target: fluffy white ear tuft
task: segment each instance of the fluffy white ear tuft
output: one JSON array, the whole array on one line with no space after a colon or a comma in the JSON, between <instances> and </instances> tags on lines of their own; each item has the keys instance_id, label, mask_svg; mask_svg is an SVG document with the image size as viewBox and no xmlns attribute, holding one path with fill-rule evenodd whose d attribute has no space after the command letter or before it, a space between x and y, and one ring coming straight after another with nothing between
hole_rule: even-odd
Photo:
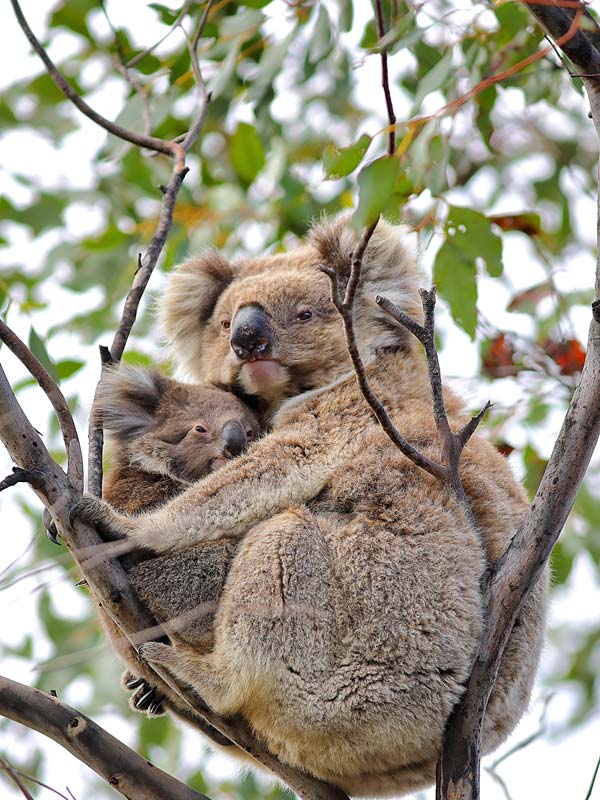
<instances>
[{"instance_id":1,"label":"fluffy white ear tuft","mask_svg":"<svg viewBox=\"0 0 600 800\"><path fill-rule=\"evenodd\" d=\"M202 329L212 313L220 295L231 282L235 274L232 265L216 251L209 251L201 256L184 263L173 270L164 296L160 304L160 323L163 334L174 360L192 374L196 372Z\"/></svg>"},{"instance_id":2,"label":"fluffy white ear tuft","mask_svg":"<svg viewBox=\"0 0 600 800\"><path fill-rule=\"evenodd\" d=\"M422 308L418 293L421 278L417 265L415 253L408 240L409 232L405 226L391 224L381 218L367 246L363 259L361 278L357 294L356 320L361 329L361 344L368 352L380 347L393 347L408 341L405 331L373 302L378 294L385 297L398 305L412 317L421 320ZM324 218L314 225L310 235L313 243L320 253L324 263L334 268L340 276L347 278L350 272L352 252L360 240L360 234L351 227L349 213L332 218Z\"/></svg>"},{"instance_id":3,"label":"fluffy white ear tuft","mask_svg":"<svg viewBox=\"0 0 600 800\"><path fill-rule=\"evenodd\" d=\"M105 430L111 436L122 440L132 439L153 427L155 420L155 413L169 384L169 380L157 370L138 367L120 366L106 368L98 389L96 405L97 412L101 416Z\"/></svg>"}]
</instances>

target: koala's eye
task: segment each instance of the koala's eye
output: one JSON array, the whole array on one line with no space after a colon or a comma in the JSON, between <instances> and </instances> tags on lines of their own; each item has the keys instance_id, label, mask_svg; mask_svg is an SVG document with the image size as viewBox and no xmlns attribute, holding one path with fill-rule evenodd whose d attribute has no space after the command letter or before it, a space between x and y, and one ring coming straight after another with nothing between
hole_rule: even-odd
<instances>
[{"instance_id":1,"label":"koala's eye","mask_svg":"<svg viewBox=\"0 0 600 800\"><path fill-rule=\"evenodd\" d=\"M206 428L201 425L196 425L194 429L196 432L201 433L205 433L207 432Z\"/></svg>"},{"instance_id":2,"label":"koala's eye","mask_svg":"<svg viewBox=\"0 0 600 800\"><path fill-rule=\"evenodd\" d=\"M302 322L307 321L313 317L313 312L309 309L302 309L296 316L296 320Z\"/></svg>"},{"instance_id":3,"label":"koala's eye","mask_svg":"<svg viewBox=\"0 0 600 800\"><path fill-rule=\"evenodd\" d=\"M229 330L231 326L231 321L228 319L222 319L220 323L222 329L225 330Z\"/></svg>"},{"instance_id":4,"label":"koala's eye","mask_svg":"<svg viewBox=\"0 0 600 800\"><path fill-rule=\"evenodd\" d=\"M254 440L255 436L254 432L251 428L246 431L246 435L247 441L251 441Z\"/></svg>"}]
</instances>

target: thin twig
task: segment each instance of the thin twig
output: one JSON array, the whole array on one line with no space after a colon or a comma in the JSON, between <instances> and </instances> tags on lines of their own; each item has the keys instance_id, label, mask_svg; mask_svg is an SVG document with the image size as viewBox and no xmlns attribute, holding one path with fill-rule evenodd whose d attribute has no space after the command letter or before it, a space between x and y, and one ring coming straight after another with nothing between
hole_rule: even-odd
<instances>
[{"instance_id":1,"label":"thin twig","mask_svg":"<svg viewBox=\"0 0 600 800\"><path fill-rule=\"evenodd\" d=\"M162 188L162 205L156 230L143 257L139 258L132 286L127 295L120 321L114 336L109 352L103 356L103 363L116 363L120 361L137 315L139 304L165 244L172 225L176 198L188 170L185 164L185 154L190 151L197 139L205 122L211 98L201 74L194 48L190 46L190 55L198 83L201 98L199 110L189 130L180 146L183 154L182 158L176 160L168 184ZM103 436L102 421L99 414L92 410L88 439L88 491L95 496L102 497L102 464ZM196 35L199 38L208 18L211 1L204 10ZM93 409L97 406L94 398Z\"/></svg>"},{"instance_id":2,"label":"thin twig","mask_svg":"<svg viewBox=\"0 0 600 800\"><path fill-rule=\"evenodd\" d=\"M584 800L591 800L592 793L598 773L600 769L600 755L597 761L595 767L589 787L588 791Z\"/></svg>"},{"instance_id":3,"label":"thin twig","mask_svg":"<svg viewBox=\"0 0 600 800\"><path fill-rule=\"evenodd\" d=\"M544 700L540 716L538 728L534 732L517 743L493 762L491 765L485 768L488 773L498 784L504 793L507 800L512 800L512 798L505 781L496 769L504 762L516 753L525 749L538 739L545 735L547 727L546 721L547 711L550 703L554 697L554 693L549 693Z\"/></svg>"},{"instance_id":4,"label":"thin twig","mask_svg":"<svg viewBox=\"0 0 600 800\"><path fill-rule=\"evenodd\" d=\"M66 399L52 376L34 355L26 344L8 327L4 321L0 320L0 338L4 343L22 363L44 391L55 411L60 427L67 457L67 474L72 483L82 491L83 487L83 459L78 434Z\"/></svg>"},{"instance_id":5,"label":"thin twig","mask_svg":"<svg viewBox=\"0 0 600 800\"><path fill-rule=\"evenodd\" d=\"M4 757L0 756L0 769L3 769L13 781L27 800L34 800L32 795L24 785L20 779L19 772L12 767L12 766Z\"/></svg>"},{"instance_id":6,"label":"thin twig","mask_svg":"<svg viewBox=\"0 0 600 800\"><path fill-rule=\"evenodd\" d=\"M388 64L387 47L381 46L380 50L381 66L381 81L384 93L389 123L388 138L388 155L393 156L395 152L395 130L396 118L393 105L389 83ZM377 33L380 40L386 35L382 6L382 0L376 0L375 3Z\"/></svg>"},{"instance_id":7,"label":"thin twig","mask_svg":"<svg viewBox=\"0 0 600 800\"><path fill-rule=\"evenodd\" d=\"M66 788L70 795L70 798L63 794L55 788L20 770L11 765L10 769L12 773L36 785L46 789L64 800L70 800L71 797L74 800L73 795L67 787ZM0 768L6 769L2 762L6 762L5 758L0 757ZM29 794L25 796L31 797Z\"/></svg>"},{"instance_id":8,"label":"thin twig","mask_svg":"<svg viewBox=\"0 0 600 800\"><path fill-rule=\"evenodd\" d=\"M107 10L105 0L101 0L102 11L106 21L113 35L117 53L117 57L115 65L118 70L132 87L142 101L145 126L144 135L150 135L152 128L152 120L149 99L149 93L141 83L135 78L127 64L127 60L117 31L114 26Z\"/></svg>"},{"instance_id":9,"label":"thin twig","mask_svg":"<svg viewBox=\"0 0 600 800\"><path fill-rule=\"evenodd\" d=\"M179 13L167 33L151 46L145 49L131 58L125 65L128 69L133 67L148 55L149 55L167 39L180 24L183 18L188 12L193 0L186 0Z\"/></svg>"},{"instance_id":10,"label":"thin twig","mask_svg":"<svg viewBox=\"0 0 600 800\"><path fill-rule=\"evenodd\" d=\"M83 114L105 130L119 138L143 148L162 153L173 157L178 161L183 161L184 155L181 146L174 142L160 139L156 137L139 134L109 120L90 107L80 96L59 71L29 26L24 16L18 0L10 0L12 6L20 26L34 50L43 62L50 76L61 91Z\"/></svg>"}]
</instances>

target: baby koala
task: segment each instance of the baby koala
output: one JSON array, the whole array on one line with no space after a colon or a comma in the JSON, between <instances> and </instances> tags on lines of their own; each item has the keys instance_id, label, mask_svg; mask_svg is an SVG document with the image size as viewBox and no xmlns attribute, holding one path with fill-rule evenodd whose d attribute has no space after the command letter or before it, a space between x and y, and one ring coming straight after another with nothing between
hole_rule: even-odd
<instances>
[{"instance_id":1,"label":"baby koala","mask_svg":"<svg viewBox=\"0 0 600 800\"><path fill-rule=\"evenodd\" d=\"M98 390L97 404L111 448L113 464L105 479L103 497L119 511L134 515L153 509L180 493L193 482L220 468L243 451L259 434L260 426L256 415L233 394L212 387L180 383L165 376L158 370L120 366L106 370ZM146 558L137 552L121 558L138 598L161 624L166 633L174 633L201 653L212 650L214 614L238 543L230 538L167 556ZM152 684L152 672L139 661L136 653L107 614L100 608L100 619L113 647L129 668L122 677L126 688L134 692L130 701L133 708L153 714L163 713L162 698ZM176 710L180 702L176 696L168 696L169 705Z\"/></svg>"}]
</instances>

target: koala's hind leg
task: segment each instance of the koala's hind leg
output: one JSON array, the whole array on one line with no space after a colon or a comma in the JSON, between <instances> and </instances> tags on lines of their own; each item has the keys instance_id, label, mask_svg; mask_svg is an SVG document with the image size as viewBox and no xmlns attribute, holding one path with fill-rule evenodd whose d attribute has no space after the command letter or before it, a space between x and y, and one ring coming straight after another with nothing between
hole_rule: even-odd
<instances>
[{"instance_id":1,"label":"koala's hind leg","mask_svg":"<svg viewBox=\"0 0 600 800\"><path fill-rule=\"evenodd\" d=\"M215 623L215 646L212 653L203 655L176 636L172 636L173 648L150 642L141 647L141 657L151 663L159 664L190 686L219 714L251 713L250 707L279 704L282 693L287 697L289 691L299 693L298 706L311 695L320 696L334 674L345 649L346 614L340 601L335 568L327 540L309 509L294 509L285 512L253 528L243 539L236 554L220 601Z\"/></svg>"},{"instance_id":2,"label":"koala's hind leg","mask_svg":"<svg viewBox=\"0 0 600 800\"><path fill-rule=\"evenodd\" d=\"M141 659L151 665L166 669L177 681L189 686L210 706L220 714L228 714L232 699L228 690L228 685L223 672L218 665L213 654L199 655L183 643L173 646L155 642L149 642L141 645L139 652ZM237 696L234 691L233 697Z\"/></svg>"}]
</instances>

